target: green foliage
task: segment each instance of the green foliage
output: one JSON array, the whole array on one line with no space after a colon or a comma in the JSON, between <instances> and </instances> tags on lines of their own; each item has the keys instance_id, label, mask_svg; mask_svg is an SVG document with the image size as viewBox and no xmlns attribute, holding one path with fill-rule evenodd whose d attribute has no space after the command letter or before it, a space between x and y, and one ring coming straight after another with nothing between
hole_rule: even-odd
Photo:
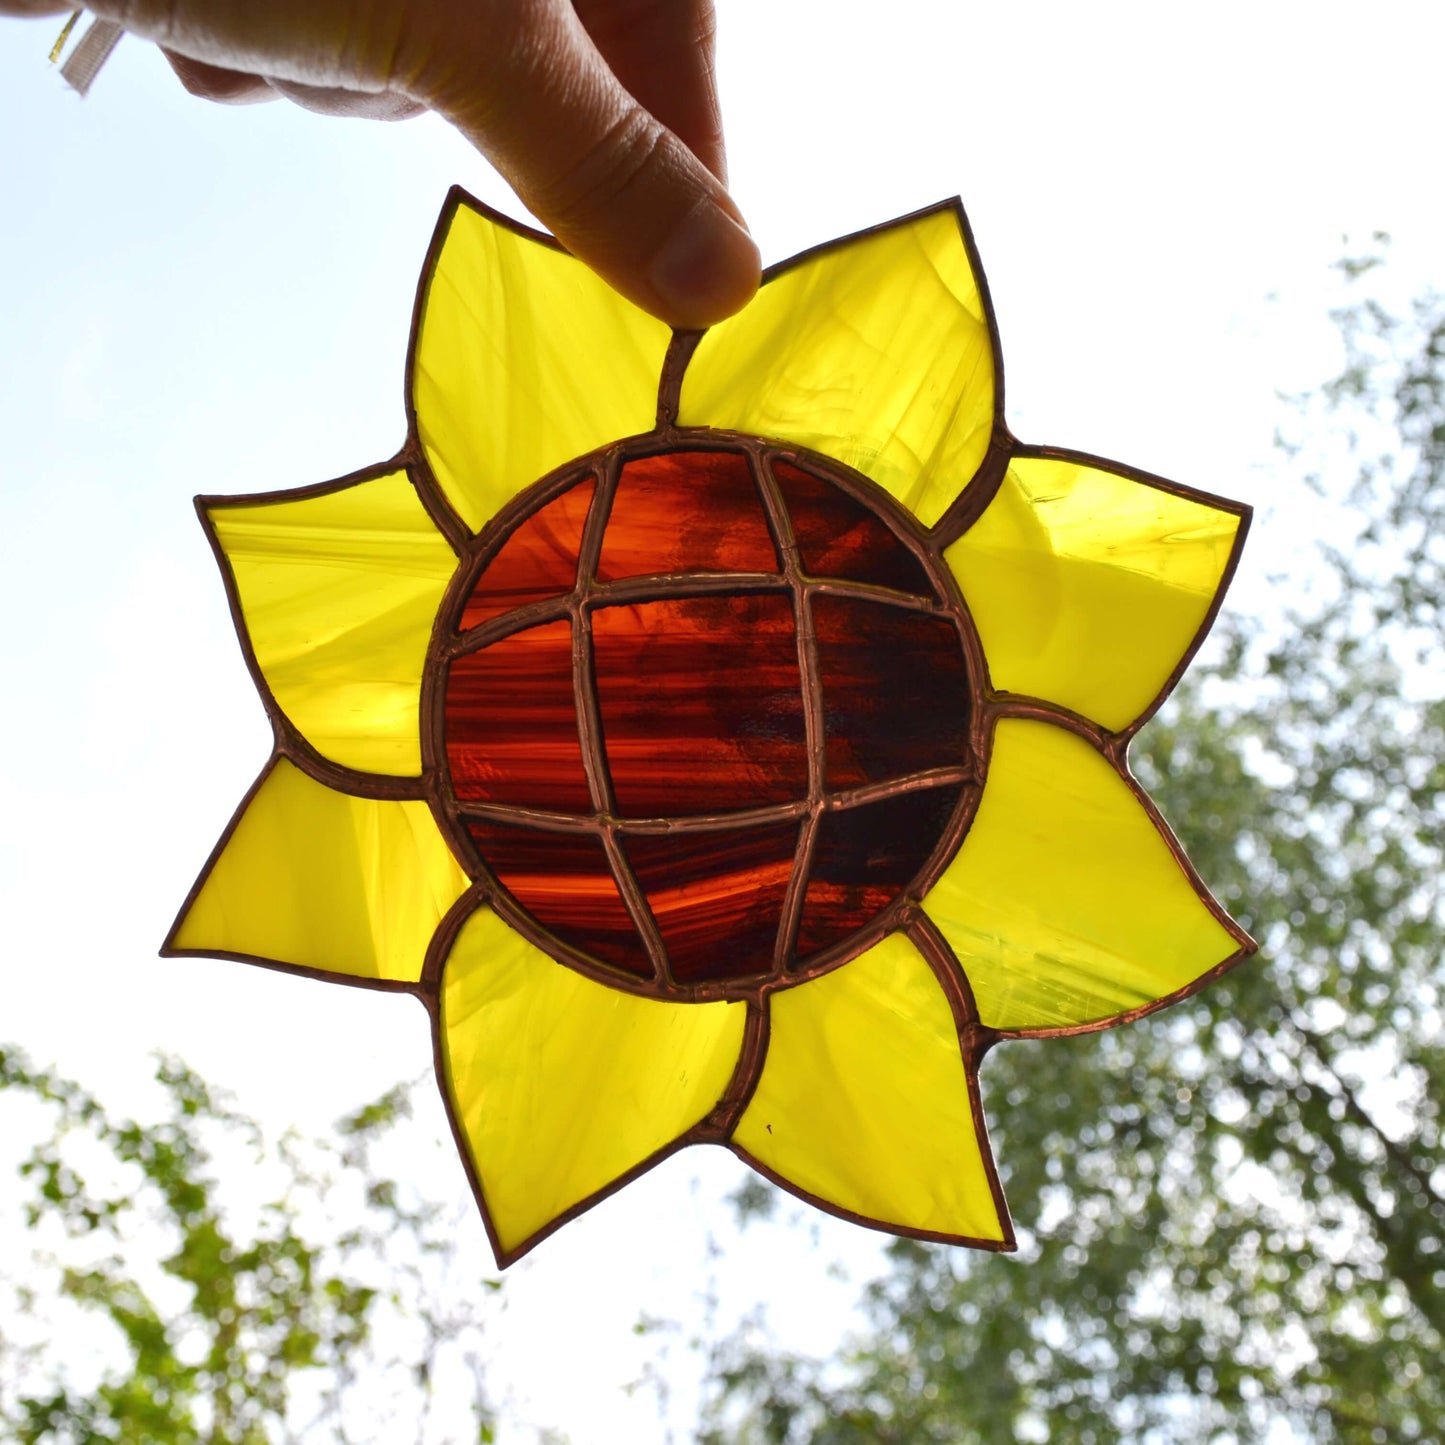
<instances>
[{"instance_id":1,"label":"green foliage","mask_svg":"<svg viewBox=\"0 0 1445 1445\"><path fill-rule=\"evenodd\" d=\"M16 1274L17 1250L7 1254L3 1277L16 1305L0 1328L0 1439L18 1445L270 1445L299 1440L426 1439L435 1367L444 1355L462 1356L475 1377L465 1439L492 1439L493 1419L480 1385L481 1316L437 1309L434 1284L456 1260L449 1222L375 1167L373 1157L391 1125L409 1112L409 1092L399 1088L340 1122L337 1142L304 1142L291 1135L268 1147L259 1130L179 1061L162 1058L155 1073L166 1105L159 1123L117 1120L80 1085L35 1068L19 1050L0 1047L0 1102L23 1113L34 1142L19 1163L20 1213L34 1249ZM405 1398L401 1425L385 1429L393 1396Z\"/></svg>"},{"instance_id":2,"label":"green foliage","mask_svg":"<svg viewBox=\"0 0 1445 1445\"><path fill-rule=\"evenodd\" d=\"M1328 553L1312 592L1296 591L1282 623L1254 631L1238 622L1134 748L1134 764L1222 900L1263 943L1262 955L1191 1000L1139 1024L1087 1038L999 1045L982 1069L990 1126L1024 1247L1017 1258L993 1258L900 1241L866 1300L870 1329L831 1362L774 1354L742 1334L716 1352L704 1445L999 1445L1000 1441L1261 1442L1286 1438L1335 1445L1438 1441L1445 1407L1445 1179L1440 1103L1445 1097L1445 915L1440 888L1445 841L1445 306L1428 299L1405 320L1368 301L1341 312L1348 367L1306 417L1353 439L1354 486L1320 485L1357 534Z\"/></svg>"}]
</instances>

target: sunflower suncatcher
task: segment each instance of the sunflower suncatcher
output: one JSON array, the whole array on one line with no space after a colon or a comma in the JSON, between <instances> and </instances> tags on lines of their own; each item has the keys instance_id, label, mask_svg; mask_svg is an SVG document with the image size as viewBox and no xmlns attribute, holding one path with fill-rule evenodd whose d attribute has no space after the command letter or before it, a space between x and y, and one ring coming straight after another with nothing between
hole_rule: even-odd
<instances>
[{"instance_id":1,"label":"sunflower suncatcher","mask_svg":"<svg viewBox=\"0 0 1445 1445\"><path fill-rule=\"evenodd\" d=\"M901 1234L1008 1250L1013 1234L986 1137L977 1068L993 1043L1112 1027L1190 994L1254 948L1211 897L1127 767L1128 742L1171 689L1213 620L1248 527L1248 509L1081 453L1019 445L1004 426L998 336L966 220L955 202L817 249L772 269L743 313L702 333L673 331L620 298L553 243L452 192L422 274L408 363L409 441L391 462L316 488L197 502L222 567L243 647L275 728L276 750L208 861L164 947L417 995L431 1014L440 1087L499 1261L509 1263L585 1208L687 1143L722 1143L776 1182L832 1212Z\"/></svg>"}]
</instances>

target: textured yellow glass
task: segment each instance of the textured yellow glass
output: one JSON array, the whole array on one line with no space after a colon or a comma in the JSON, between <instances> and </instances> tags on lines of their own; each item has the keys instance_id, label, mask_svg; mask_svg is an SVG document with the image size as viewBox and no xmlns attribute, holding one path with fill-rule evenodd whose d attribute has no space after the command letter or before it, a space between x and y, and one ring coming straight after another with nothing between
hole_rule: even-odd
<instances>
[{"instance_id":1,"label":"textured yellow glass","mask_svg":"<svg viewBox=\"0 0 1445 1445\"><path fill-rule=\"evenodd\" d=\"M897 933L838 970L771 997L771 1038L760 1083L733 1136L759 1162L796 1186L836 1206L879 1223L978 1239L1001 1240L1005 1234L994 1205L976 1131L958 1035L950 1006L929 965L907 939Z\"/></svg>"},{"instance_id":2,"label":"textured yellow glass","mask_svg":"<svg viewBox=\"0 0 1445 1445\"><path fill-rule=\"evenodd\" d=\"M455 213L424 300L414 357L413 399L421 441L439 485L466 524L476 531L518 492L566 461L622 437L653 428L660 375L671 329L620 297L575 258L509 230L461 204Z\"/></svg>"},{"instance_id":3,"label":"textured yellow glass","mask_svg":"<svg viewBox=\"0 0 1445 1445\"><path fill-rule=\"evenodd\" d=\"M278 962L364 978L418 981L432 933L467 884L424 802L371 800L344 794L315 781L281 758L257 791L171 940L173 947L196 951L244 954Z\"/></svg>"},{"instance_id":4,"label":"textured yellow glass","mask_svg":"<svg viewBox=\"0 0 1445 1445\"><path fill-rule=\"evenodd\" d=\"M935 524L970 479L987 450L994 414L994 372L989 327L955 213L950 209L891 227L803 261L768 282L744 311L707 331L683 377L679 423L728 428L802 444L842 461L874 480L928 525Z\"/></svg>"},{"instance_id":5,"label":"textured yellow glass","mask_svg":"<svg viewBox=\"0 0 1445 1445\"><path fill-rule=\"evenodd\" d=\"M1150 817L1114 769L1084 740L1048 723L1005 719L998 724L980 808L961 850L924 902L925 910L947 937L969 980L984 1024L1006 1029L1063 1027L1098 1022L1147 1005L1190 984L1240 947L1202 902Z\"/></svg>"},{"instance_id":6,"label":"textured yellow glass","mask_svg":"<svg viewBox=\"0 0 1445 1445\"><path fill-rule=\"evenodd\" d=\"M515 1250L547 1225L671 1143L714 1109L731 1078L741 1050L747 1007L740 1003L674 1004L623 994L556 963L485 908L467 920L446 963L442 1000L442 1035L446 1076L458 1120L471 1150L494 1229L505 1254Z\"/></svg>"},{"instance_id":7,"label":"textured yellow glass","mask_svg":"<svg viewBox=\"0 0 1445 1445\"><path fill-rule=\"evenodd\" d=\"M1061 460L1026 458L1014 460L995 500L972 528L945 552L980 632L994 687L1054 701L1113 730L1128 726L1150 705L1196 637L1219 588L1241 521L1236 515L1099 468Z\"/></svg>"},{"instance_id":8,"label":"textured yellow glass","mask_svg":"<svg viewBox=\"0 0 1445 1445\"><path fill-rule=\"evenodd\" d=\"M412 776L420 773L419 713L421 677L433 620L458 559L429 518L405 474L396 473L314 497L241 506L213 505L207 512L235 579L246 631L262 673L282 710L317 751L332 761L363 771Z\"/></svg>"}]
</instances>

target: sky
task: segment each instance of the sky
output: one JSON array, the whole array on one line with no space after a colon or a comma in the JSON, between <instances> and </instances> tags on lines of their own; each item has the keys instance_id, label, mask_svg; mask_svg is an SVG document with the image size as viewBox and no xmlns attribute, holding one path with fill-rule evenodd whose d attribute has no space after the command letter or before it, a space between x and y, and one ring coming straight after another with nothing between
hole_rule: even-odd
<instances>
[{"instance_id":1,"label":"sky","mask_svg":"<svg viewBox=\"0 0 1445 1445\"><path fill-rule=\"evenodd\" d=\"M150 47L128 38L82 103L46 64L55 24L0 22L0 774L0 1032L127 1108L144 1099L151 1050L176 1050L267 1122L314 1128L430 1065L426 1021L413 1001L301 981L235 963L158 959L159 942L222 826L269 752L269 737L190 498L198 492L250 492L331 479L392 455L403 437L402 372L415 280L446 189L455 182L514 216L525 213L481 159L433 117L396 126L321 119L281 105L227 111L186 97ZM1400 295L1445 278L1445 210L1436 181L1445 9L1435 4L1064 4L720 0L720 73L734 192L768 261L958 193L975 230L1003 338L1008 420L1021 439L1097 452L1255 505L1258 520L1231 605L1268 610L1267 571L1305 566L1296 543L1312 522L1303 487L1271 448L1282 392L1308 389L1340 360L1325 312L1338 293L1332 262L1383 230L1394 237L1389 285ZM702 1298L712 1268L728 1318L767 1302L781 1338L822 1349L834 1339L858 1279L878 1266L876 1238L832 1220L734 1235L720 1199L743 1167L715 1149L685 1154L562 1232L511 1274L493 1378L523 1424L561 1426L581 1442L662 1442L667 1430L648 1391L626 1391L654 1344L632 1332L643 1312L711 1329ZM690 1408L688 1365L675 1361L674 1420ZM414 1126L429 1141L443 1126L436 1104ZM461 1189L460 1167L441 1166L441 1188ZM708 1237L727 1241L722 1265L707 1260Z\"/></svg>"}]
</instances>

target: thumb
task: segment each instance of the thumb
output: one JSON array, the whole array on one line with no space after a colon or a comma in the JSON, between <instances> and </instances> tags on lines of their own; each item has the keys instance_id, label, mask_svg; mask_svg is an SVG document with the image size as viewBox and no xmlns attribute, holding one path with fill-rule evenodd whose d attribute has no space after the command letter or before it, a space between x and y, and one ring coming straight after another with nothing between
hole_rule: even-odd
<instances>
[{"instance_id":1,"label":"thumb","mask_svg":"<svg viewBox=\"0 0 1445 1445\"><path fill-rule=\"evenodd\" d=\"M416 68L413 92L452 121L492 162L528 207L565 246L636 304L678 327L704 327L742 308L759 285L759 254L724 186L681 141L627 93L594 46L571 4L519 4L512 26L491 26L441 55L428 57Z\"/></svg>"}]
</instances>

